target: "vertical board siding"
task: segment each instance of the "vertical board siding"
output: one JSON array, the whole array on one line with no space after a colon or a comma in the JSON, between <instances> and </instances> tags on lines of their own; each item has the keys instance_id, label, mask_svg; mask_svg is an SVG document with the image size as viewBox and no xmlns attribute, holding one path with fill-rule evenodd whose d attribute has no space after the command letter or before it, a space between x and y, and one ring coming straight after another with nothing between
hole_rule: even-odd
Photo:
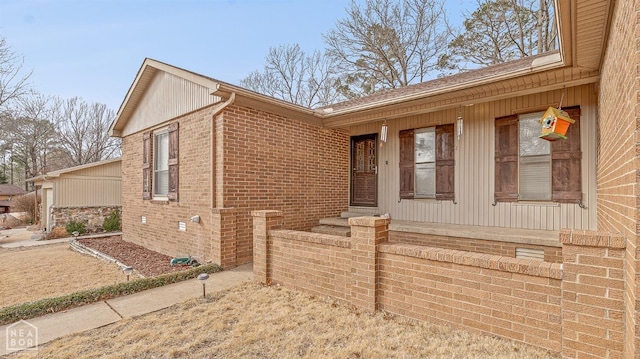
<instances>
[{"instance_id":1,"label":"vertical board siding","mask_svg":"<svg viewBox=\"0 0 640 359\"><path fill-rule=\"evenodd\" d=\"M159 71L150 84L146 94L138 105L127 125L123 132L125 136L157 125L169 120L215 103L219 101L219 98L211 95L209 89L185 79L162 71Z\"/></svg>"},{"instance_id":2,"label":"vertical board siding","mask_svg":"<svg viewBox=\"0 0 640 359\"><path fill-rule=\"evenodd\" d=\"M55 196L56 196L54 205L58 207L73 206L119 206L121 203L121 178L95 178L63 177L56 181Z\"/></svg>"},{"instance_id":3,"label":"vertical board siding","mask_svg":"<svg viewBox=\"0 0 640 359\"><path fill-rule=\"evenodd\" d=\"M583 202L588 209L582 209L576 204L570 203L500 202L494 207L494 118L511 114L541 111L550 106L558 106L564 90L559 90L495 101L419 115L387 120L389 135L388 141L378 148L379 167L379 212L391 214L391 218L414 221L546 230L575 229L596 229L596 101L594 91L590 84L566 89L561 107L580 105L581 112L582 183ZM463 135L455 140L455 196L457 204L449 201L399 199L399 147L398 134L400 130L432 126L456 122L460 110L464 121ZM383 122L351 126L350 132L353 136L379 132Z\"/></svg>"}]
</instances>

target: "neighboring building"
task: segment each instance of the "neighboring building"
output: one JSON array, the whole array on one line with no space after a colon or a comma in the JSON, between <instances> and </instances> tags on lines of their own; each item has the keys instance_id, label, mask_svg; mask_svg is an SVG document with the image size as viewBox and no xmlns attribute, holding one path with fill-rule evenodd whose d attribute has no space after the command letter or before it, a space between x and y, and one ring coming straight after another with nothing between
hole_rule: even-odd
<instances>
[{"instance_id":1,"label":"neighboring building","mask_svg":"<svg viewBox=\"0 0 640 359\"><path fill-rule=\"evenodd\" d=\"M88 230L94 230L101 227L105 219L115 210L120 210L121 204L121 158L116 158L50 172L27 180L29 182L33 182L36 189L40 189L41 201L39 212L40 224L49 233L53 227L64 227L71 220L85 222Z\"/></svg>"},{"instance_id":2,"label":"neighboring building","mask_svg":"<svg viewBox=\"0 0 640 359\"><path fill-rule=\"evenodd\" d=\"M624 252L623 268L606 270L606 275L621 286L603 291L606 286L594 282L578 300L602 302L602 310L624 328L605 332L606 341L597 345L629 357L640 355L639 291L640 179L639 73L637 1L582 0L578 2L556 1L560 47L557 51L389 91L316 110L304 108L157 61L145 59L110 129L111 135L123 138L123 238L172 256L193 255L202 261L213 261L227 268L252 261L252 210L282 210L284 229L310 230L320 218L337 216L341 213L390 214L389 240L430 243L455 249L471 244L472 250L492 255L542 259L555 265L572 260L563 257L559 231L567 228L577 233L589 230L585 246L600 246L614 234L625 237L625 243L614 243L611 253ZM574 121L567 133L567 139L549 143L537 138L541 131L540 118L549 107L562 107ZM599 322L593 322L593 338L598 338ZM383 127L387 134L386 142L380 141ZM573 314L578 316L581 307L576 305ZM566 291L568 298L577 292Z\"/></svg>"},{"instance_id":3,"label":"neighboring building","mask_svg":"<svg viewBox=\"0 0 640 359\"><path fill-rule=\"evenodd\" d=\"M0 214L5 213L11 213L12 201L14 197L23 195L27 193L26 191L19 187L12 184L0 184Z\"/></svg>"}]
</instances>

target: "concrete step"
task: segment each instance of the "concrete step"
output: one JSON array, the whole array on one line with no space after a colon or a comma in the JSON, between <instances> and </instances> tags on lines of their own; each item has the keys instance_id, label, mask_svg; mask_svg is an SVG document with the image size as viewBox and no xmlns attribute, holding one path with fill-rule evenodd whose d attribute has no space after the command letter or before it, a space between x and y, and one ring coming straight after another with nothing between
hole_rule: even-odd
<instances>
[{"instance_id":1,"label":"concrete step","mask_svg":"<svg viewBox=\"0 0 640 359\"><path fill-rule=\"evenodd\" d=\"M316 233L334 235L346 237L350 237L351 232L349 226L341 226L323 225L319 225L311 228L311 232Z\"/></svg>"},{"instance_id":2,"label":"concrete step","mask_svg":"<svg viewBox=\"0 0 640 359\"><path fill-rule=\"evenodd\" d=\"M319 220L319 224L322 225L332 226L343 227L350 227L348 223L348 218L332 217L330 218L324 218Z\"/></svg>"},{"instance_id":3,"label":"concrete step","mask_svg":"<svg viewBox=\"0 0 640 359\"><path fill-rule=\"evenodd\" d=\"M376 216L380 214L376 212L378 211L374 211L370 213L360 212L354 212L351 211L347 212L341 212L341 218L347 218L367 216Z\"/></svg>"}]
</instances>

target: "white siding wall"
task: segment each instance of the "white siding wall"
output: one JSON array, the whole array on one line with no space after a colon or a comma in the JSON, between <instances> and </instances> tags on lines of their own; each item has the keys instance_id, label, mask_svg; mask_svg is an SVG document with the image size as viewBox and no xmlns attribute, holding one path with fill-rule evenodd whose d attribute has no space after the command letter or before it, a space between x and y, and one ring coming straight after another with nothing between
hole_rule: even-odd
<instances>
[{"instance_id":1,"label":"white siding wall","mask_svg":"<svg viewBox=\"0 0 640 359\"><path fill-rule=\"evenodd\" d=\"M447 201L423 200L399 200L399 153L398 132L403 129L416 128L455 122L459 108L386 121L389 126L389 141L378 149L379 177L378 200L380 213L389 213L393 219L457 224L551 230L566 228L585 229L596 229L596 101L592 84L566 89L562 107L581 105L581 132L583 201L588 209L582 209L576 204L538 203L499 203L494 207L494 118L511 114L544 110L549 106L558 106L563 90L554 91L479 104L461 108L464 121L464 133L456 145L455 157L456 165L455 184L457 205ZM350 127L351 134L355 135L379 132L382 122Z\"/></svg>"}]
</instances>

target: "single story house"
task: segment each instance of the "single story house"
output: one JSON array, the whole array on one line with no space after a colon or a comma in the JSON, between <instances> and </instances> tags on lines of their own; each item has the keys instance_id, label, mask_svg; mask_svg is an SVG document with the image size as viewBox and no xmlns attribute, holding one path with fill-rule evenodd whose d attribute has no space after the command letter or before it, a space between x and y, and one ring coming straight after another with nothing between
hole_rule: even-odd
<instances>
[{"instance_id":1,"label":"single story house","mask_svg":"<svg viewBox=\"0 0 640 359\"><path fill-rule=\"evenodd\" d=\"M109 131L123 140L122 179L123 238L171 256L193 255L201 261L213 261L227 268L252 261L254 229L251 214L255 210L281 210L283 228L309 231L320 219L341 216L390 214L389 240L471 250L492 255L534 259L554 264L563 263L561 230L592 234L594 242L613 233L623 237L624 267L607 273L622 283L614 292L624 330L606 340L623 342L614 351L632 358L640 353L638 238L640 234L639 178L639 130L638 31L640 19L635 15L640 1L556 1L559 50L384 92L319 109L308 109L149 58L144 60ZM563 109L572 121L565 138L549 142L540 138L543 114L550 108Z\"/></svg>"},{"instance_id":2,"label":"single story house","mask_svg":"<svg viewBox=\"0 0 640 359\"><path fill-rule=\"evenodd\" d=\"M27 193L26 191L19 187L12 184L0 184L0 213L11 213L12 201L14 197L23 195Z\"/></svg>"},{"instance_id":3,"label":"single story house","mask_svg":"<svg viewBox=\"0 0 640 359\"><path fill-rule=\"evenodd\" d=\"M88 230L95 230L101 227L106 217L116 210L120 211L121 203L121 158L115 158L54 171L28 179L27 182L33 182L34 186L41 194L41 201L39 211L40 224L45 231L49 232L55 227L65 227L70 220L85 222Z\"/></svg>"}]
</instances>

